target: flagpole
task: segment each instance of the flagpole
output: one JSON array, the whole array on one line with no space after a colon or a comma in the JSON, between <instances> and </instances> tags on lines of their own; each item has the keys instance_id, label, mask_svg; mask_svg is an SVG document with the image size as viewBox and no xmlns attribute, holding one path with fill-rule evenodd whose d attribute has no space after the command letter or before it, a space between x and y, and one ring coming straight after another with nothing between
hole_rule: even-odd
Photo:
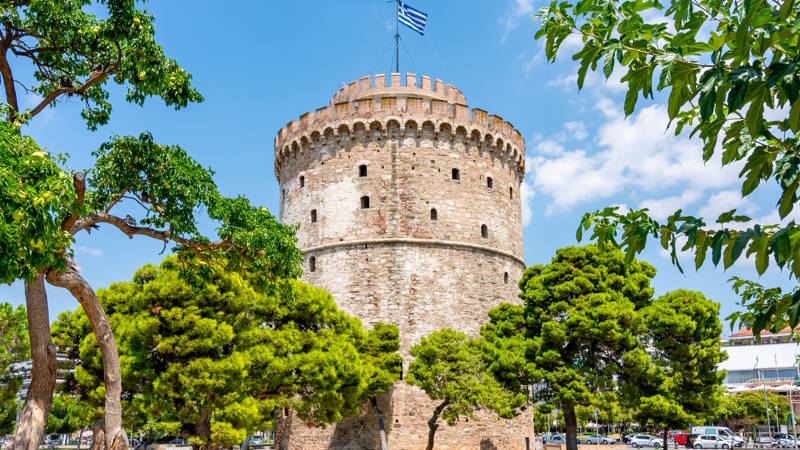
<instances>
[{"instance_id":1,"label":"flagpole","mask_svg":"<svg viewBox=\"0 0 800 450\"><path fill-rule=\"evenodd\" d=\"M399 16L399 3L395 1L396 7L396 32L395 36L396 52L396 59L395 72L399 74Z\"/></svg>"}]
</instances>

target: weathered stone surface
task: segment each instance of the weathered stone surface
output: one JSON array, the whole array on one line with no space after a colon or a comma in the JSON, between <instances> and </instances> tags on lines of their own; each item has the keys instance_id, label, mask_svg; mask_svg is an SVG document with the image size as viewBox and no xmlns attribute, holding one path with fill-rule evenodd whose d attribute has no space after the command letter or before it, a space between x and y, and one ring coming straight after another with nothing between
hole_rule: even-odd
<instances>
[{"instance_id":1,"label":"weathered stone surface","mask_svg":"<svg viewBox=\"0 0 800 450\"><path fill-rule=\"evenodd\" d=\"M330 291L340 308L360 318L367 327L376 322L395 323L399 328L405 369L409 365L408 348L421 337L448 326L476 336L487 317L487 311L503 301L519 302L517 283L524 269L519 189L524 173L524 143L518 131L499 117L474 108L470 118L464 95L454 87L422 76L420 88L414 85L416 78L408 74L408 85L399 85L400 76L392 76L392 87L378 76L373 87L369 76L345 86L332 98L330 106L302 116L282 129L275 141L275 169L281 188L281 221L298 225L299 244L305 253L304 280ZM376 416L370 404L363 405L361 415L326 428L312 428L290 413L278 426L279 439L287 449L364 449L379 448ZM473 420L449 427L444 423L437 432L437 448L523 449L525 437L530 435L530 412L512 421L500 420L484 411ZM400 381L381 401L391 449L416 449L425 447L428 419L435 405L423 392Z\"/></svg>"}]
</instances>

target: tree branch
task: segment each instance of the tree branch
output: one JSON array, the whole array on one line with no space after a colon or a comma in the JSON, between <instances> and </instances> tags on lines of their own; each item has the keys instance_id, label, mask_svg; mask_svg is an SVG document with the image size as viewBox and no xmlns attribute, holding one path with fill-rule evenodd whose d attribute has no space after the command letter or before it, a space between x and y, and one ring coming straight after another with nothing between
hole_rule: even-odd
<instances>
[{"instance_id":1,"label":"tree branch","mask_svg":"<svg viewBox=\"0 0 800 450\"><path fill-rule=\"evenodd\" d=\"M77 172L73 174L73 184L76 194L76 199L75 206L71 214L64 219L61 226L62 230L67 230L69 231L78 219L80 215L79 213L80 209L83 205L85 196L85 176L84 172Z\"/></svg>"},{"instance_id":2,"label":"tree branch","mask_svg":"<svg viewBox=\"0 0 800 450\"><path fill-rule=\"evenodd\" d=\"M103 81L116 71L122 59L122 52L118 42L115 42L118 53L118 57L116 62L104 70L90 74L90 78L79 87L75 88L61 87L52 92L35 107L34 107L29 116L33 117L39 113L61 95L66 94L73 94L84 95L89 88Z\"/></svg>"}]
</instances>

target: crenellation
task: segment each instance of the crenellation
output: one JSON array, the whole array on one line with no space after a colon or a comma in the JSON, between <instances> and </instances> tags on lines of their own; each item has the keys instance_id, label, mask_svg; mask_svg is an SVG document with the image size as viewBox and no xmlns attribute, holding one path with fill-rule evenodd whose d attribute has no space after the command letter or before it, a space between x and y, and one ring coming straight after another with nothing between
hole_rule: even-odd
<instances>
[{"instance_id":1,"label":"crenellation","mask_svg":"<svg viewBox=\"0 0 800 450\"><path fill-rule=\"evenodd\" d=\"M488 141L495 142L498 138L511 145L510 152L518 165L517 172L524 175L524 142L519 132L509 123L496 114L489 115L482 108L468 108L464 95L457 88L438 79L431 85L431 78L425 75L418 77L413 73L405 74L406 85L401 84L400 74L394 73L391 86L385 86L385 74L378 74L374 76L375 87L371 86L373 77L364 76L345 85L333 96L329 105L302 115L300 119L288 122L286 127L279 130L275 146L280 159L276 161L276 175L280 170L282 158L288 156L287 152L291 152L291 142L305 138L314 144L313 134L334 124L333 130L342 129L349 133L366 117L379 119L382 130L389 121L399 117L398 123L405 123L405 117L423 116L435 118L437 128L446 121L452 130L462 126L469 130L467 134L472 135L475 130L479 136L489 136ZM500 153L509 151L501 148L493 149L491 143L488 150ZM339 126L341 122L348 126L343 129Z\"/></svg>"}]
</instances>

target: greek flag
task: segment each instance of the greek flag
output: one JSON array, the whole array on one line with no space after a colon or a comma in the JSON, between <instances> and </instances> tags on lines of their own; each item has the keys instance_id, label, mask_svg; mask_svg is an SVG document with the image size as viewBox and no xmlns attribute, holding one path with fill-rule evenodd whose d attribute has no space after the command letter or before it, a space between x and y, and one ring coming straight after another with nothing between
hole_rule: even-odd
<instances>
[{"instance_id":1,"label":"greek flag","mask_svg":"<svg viewBox=\"0 0 800 450\"><path fill-rule=\"evenodd\" d=\"M398 21L403 24L422 35L424 35L424 29L427 19L427 14L420 11L412 7L400 0L398 0Z\"/></svg>"}]
</instances>

